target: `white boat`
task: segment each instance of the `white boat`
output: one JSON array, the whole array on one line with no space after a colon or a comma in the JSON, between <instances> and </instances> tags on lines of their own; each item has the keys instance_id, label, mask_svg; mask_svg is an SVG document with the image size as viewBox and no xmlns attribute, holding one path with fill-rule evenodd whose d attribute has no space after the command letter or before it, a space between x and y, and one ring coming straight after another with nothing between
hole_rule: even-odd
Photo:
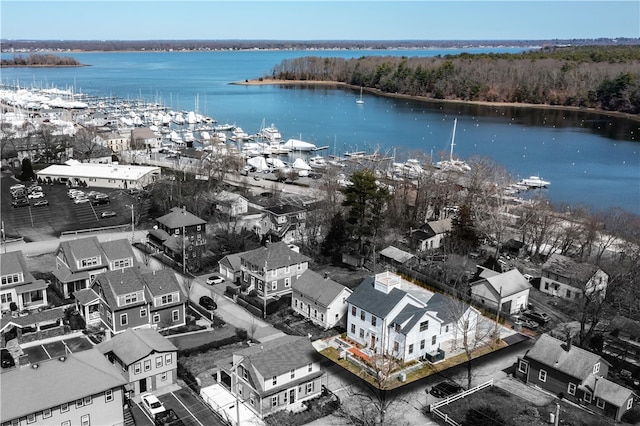
<instances>
[{"instance_id":1,"label":"white boat","mask_svg":"<svg viewBox=\"0 0 640 426\"><path fill-rule=\"evenodd\" d=\"M292 165L292 168L297 171L299 176L304 177L308 176L311 169L311 167L301 158L297 158Z\"/></svg>"},{"instance_id":2,"label":"white boat","mask_svg":"<svg viewBox=\"0 0 640 426\"><path fill-rule=\"evenodd\" d=\"M237 141L242 141L250 139L250 135L244 131L241 127L237 127L232 130L232 139L236 140Z\"/></svg>"},{"instance_id":3,"label":"white boat","mask_svg":"<svg viewBox=\"0 0 640 426\"><path fill-rule=\"evenodd\" d=\"M542 188L546 187L551 184L550 183L549 181L546 181L542 179L538 176L531 176L528 178L523 179L518 182L518 185L522 185L532 189L538 188Z\"/></svg>"},{"instance_id":4,"label":"white boat","mask_svg":"<svg viewBox=\"0 0 640 426\"><path fill-rule=\"evenodd\" d=\"M291 150L292 151L302 151L306 152L316 150L317 148L315 144L297 139L288 139L282 146Z\"/></svg>"},{"instance_id":5,"label":"white boat","mask_svg":"<svg viewBox=\"0 0 640 426\"><path fill-rule=\"evenodd\" d=\"M258 133L258 137L266 141L270 142L275 141L279 142L282 140L282 136L278 129L277 129L273 123L268 127L263 127Z\"/></svg>"},{"instance_id":6,"label":"white boat","mask_svg":"<svg viewBox=\"0 0 640 426\"><path fill-rule=\"evenodd\" d=\"M219 132L232 131L237 127L233 124L223 124L219 125L215 125L213 128L214 131Z\"/></svg>"},{"instance_id":7,"label":"white boat","mask_svg":"<svg viewBox=\"0 0 640 426\"><path fill-rule=\"evenodd\" d=\"M363 89L361 86L360 90L360 94L359 98L356 99L356 104L364 104L364 101L362 97L363 93Z\"/></svg>"},{"instance_id":8,"label":"white boat","mask_svg":"<svg viewBox=\"0 0 640 426\"><path fill-rule=\"evenodd\" d=\"M328 164L325 158L319 155L315 155L317 156L310 157L309 160L309 166L317 168L323 168L327 166Z\"/></svg>"},{"instance_id":9,"label":"white boat","mask_svg":"<svg viewBox=\"0 0 640 426\"><path fill-rule=\"evenodd\" d=\"M188 143L191 142L193 142L195 139L193 132L188 131L183 134L183 140Z\"/></svg>"},{"instance_id":10,"label":"white boat","mask_svg":"<svg viewBox=\"0 0 640 426\"><path fill-rule=\"evenodd\" d=\"M274 140L274 141L269 142L268 146L272 154L280 155L284 155L289 154L291 150L288 148L283 146L283 142L279 141Z\"/></svg>"},{"instance_id":11,"label":"white boat","mask_svg":"<svg viewBox=\"0 0 640 426\"><path fill-rule=\"evenodd\" d=\"M453 149L455 145L455 135L457 123L457 119L454 119L454 124L450 150L450 155L448 160L443 160L439 161L434 165L438 168L444 171L448 171L459 172L463 173L472 169L464 160L454 159L453 154Z\"/></svg>"}]
</instances>

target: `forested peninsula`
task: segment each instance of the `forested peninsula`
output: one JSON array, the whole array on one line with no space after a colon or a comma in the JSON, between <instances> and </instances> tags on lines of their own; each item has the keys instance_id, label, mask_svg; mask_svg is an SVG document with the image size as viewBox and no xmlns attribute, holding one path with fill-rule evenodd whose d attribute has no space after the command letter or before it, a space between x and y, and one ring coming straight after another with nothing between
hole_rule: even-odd
<instances>
[{"instance_id":1,"label":"forested peninsula","mask_svg":"<svg viewBox=\"0 0 640 426\"><path fill-rule=\"evenodd\" d=\"M425 57L366 56L350 59L309 56L285 60L273 68L270 75L263 78L281 81L302 81L335 82L358 86L382 93L446 100L511 103L587 108L630 114L640 114L640 46L580 46L576 47L552 47L515 54L465 54Z\"/></svg>"},{"instance_id":2,"label":"forested peninsula","mask_svg":"<svg viewBox=\"0 0 640 426\"><path fill-rule=\"evenodd\" d=\"M38 54L34 53L27 56L17 55L9 59L2 59L0 62L0 67L71 67L84 66L75 59L70 57L64 57L51 54Z\"/></svg>"}]
</instances>

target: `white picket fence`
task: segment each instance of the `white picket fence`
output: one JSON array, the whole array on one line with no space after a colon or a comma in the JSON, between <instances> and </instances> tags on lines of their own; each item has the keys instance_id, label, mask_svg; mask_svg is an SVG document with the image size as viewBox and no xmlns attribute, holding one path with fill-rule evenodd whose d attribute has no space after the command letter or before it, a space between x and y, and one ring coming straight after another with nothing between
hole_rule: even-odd
<instances>
[{"instance_id":1,"label":"white picket fence","mask_svg":"<svg viewBox=\"0 0 640 426\"><path fill-rule=\"evenodd\" d=\"M447 424L454 426L461 426L461 424L452 419L446 414L441 412L438 408L449 404L453 402L463 398L478 391L488 387L493 386L494 382L492 378L491 380L459 393L450 396L440 401L430 404L429 408L431 413L433 413L439 417Z\"/></svg>"}]
</instances>

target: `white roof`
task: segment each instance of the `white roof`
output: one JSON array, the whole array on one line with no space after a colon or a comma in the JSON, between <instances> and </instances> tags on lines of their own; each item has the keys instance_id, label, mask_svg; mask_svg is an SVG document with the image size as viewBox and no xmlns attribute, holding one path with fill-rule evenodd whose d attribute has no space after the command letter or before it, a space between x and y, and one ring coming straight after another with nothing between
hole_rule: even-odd
<instances>
[{"instance_id":1,"label":"white roof","mask_svg":"<svg viewBox=\"0 0 640 426\"><path fill-rule=\"evenodd\" d=\"M47 175L80 178L95 178L108 179L131 180L137 180L150 173L155 173L160 174L160 168L158 167L131 165L79 163L69 161L67 165L52 165L38 172L39 175Z\"/></svg>"}]
</instances>

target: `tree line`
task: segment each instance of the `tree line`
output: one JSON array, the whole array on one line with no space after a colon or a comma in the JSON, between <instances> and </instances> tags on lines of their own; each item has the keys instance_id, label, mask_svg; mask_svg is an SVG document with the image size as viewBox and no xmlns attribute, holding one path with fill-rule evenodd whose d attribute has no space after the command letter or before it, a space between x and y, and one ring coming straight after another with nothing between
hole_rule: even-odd
<instances>
[{"instance_id":1,"label":"tree line","mask_svg":"<svg viewBox=\"0 0 640 426\"><path fill-rule=\"evenodd\" d=\"M580 46L567 48L553 47L513 54L463 54L429 57L365 56L351 59L310 56L285 60L274 67L269 78L280 80L327 81L344 83L390 94L398 94L442 100L476 101L592 108L634 114L640 113L640 46Z\"/></svg>"},{"instance_id":2,"label":"tree line","mask_svg":"<svg viewBox=\"0 0 640 426\"><path fill-rule=\"evenodd\" d=\"M0 62L0 66L5 67L22 67L20 66L29 67L42 66L49 67L72 66L82 66L82 64L75 59L70 57L66 57L50 54L44 54L34 53L27 56L17 55L9 59L2 59Z\"/></svg>"}]
</instances>

